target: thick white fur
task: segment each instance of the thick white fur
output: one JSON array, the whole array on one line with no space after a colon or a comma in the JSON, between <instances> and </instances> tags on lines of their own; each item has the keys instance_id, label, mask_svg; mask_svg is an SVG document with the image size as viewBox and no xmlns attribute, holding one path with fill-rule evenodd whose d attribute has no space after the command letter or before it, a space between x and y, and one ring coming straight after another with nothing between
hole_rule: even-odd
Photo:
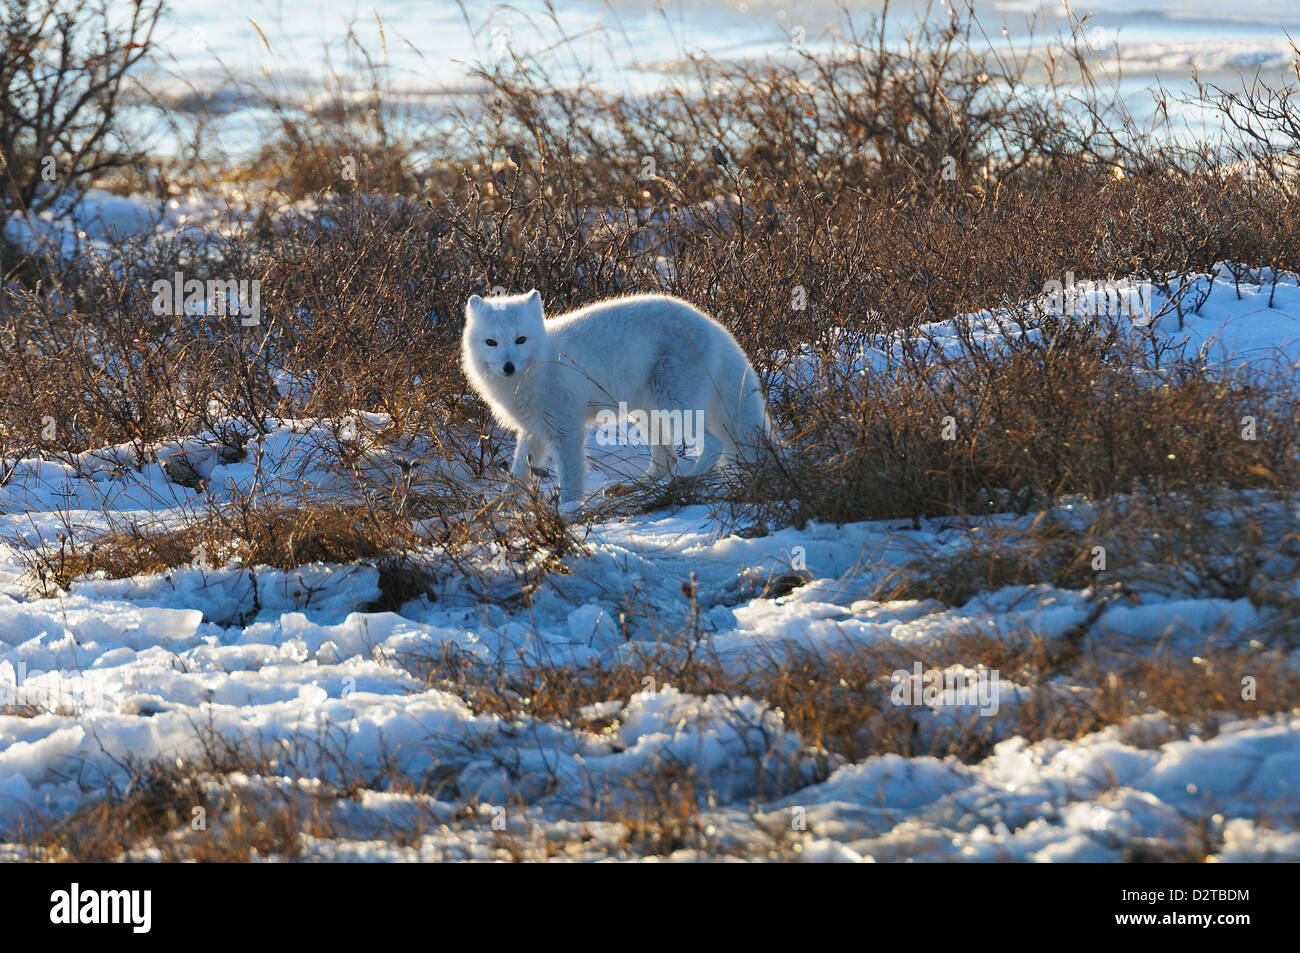
<instances>
[{"instance_id":1,"label":"thick white fur","mask_svg":"<svg viewBox=\"0 0 1300 953\"><path fill-rule=\"evenodd\" d=\"M587 430L602 410L617 411L621 401L629 410L704 411L706 428L721 444L721 452L711 461L701 455L695 471L752 458L757 443L771 432L760 382L742 349L723 326L683 300L658 294L609 299L545 322L540 295L535 290L523 295L468 299L461 357L466 375L502 425L514 431L518 438L511 475L522 480L553 451L563 503L582 498L586 470L585 443ZM659 480L675 468L677 439L651 446L651 464L646 476Z\"/></svg>"}]
</instances>

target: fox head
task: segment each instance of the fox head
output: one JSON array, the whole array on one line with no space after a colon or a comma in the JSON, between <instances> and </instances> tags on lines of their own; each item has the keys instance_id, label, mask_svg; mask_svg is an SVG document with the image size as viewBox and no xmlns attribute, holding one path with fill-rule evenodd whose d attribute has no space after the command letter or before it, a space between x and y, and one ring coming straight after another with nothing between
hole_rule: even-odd
<instances>
[{"instance_id":1,"label":"fox head","mask_svg":"<svg viewBox=\"0 0 1300 953\"><path fill-rule=\"evenodd\" d=\"M489 379L505 381L517 380L544 355L546 338L542 300L538 291L532 290L525 294L510 296L495 296L486 299L472 294L466 305L465 314L466 320L462 338L465 361L478 373Z\"/></svg>"}]
</instances>

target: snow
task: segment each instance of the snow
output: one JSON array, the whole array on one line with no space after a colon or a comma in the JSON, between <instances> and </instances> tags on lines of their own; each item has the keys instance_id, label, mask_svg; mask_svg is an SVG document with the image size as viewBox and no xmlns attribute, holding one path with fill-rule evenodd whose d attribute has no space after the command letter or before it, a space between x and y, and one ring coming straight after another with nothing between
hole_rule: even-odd
<instances>
[{"instance_id":1,"label":"snow","mask_svg":"<svg viewBox=\"0 0 1300 953\"><path fill-rule=\"evenodd\" d=\"M312 564L289 571L242 565L193 565L125 579L83 578L55 596L34 595L23 556L62 533L79 540L116 525L169 525L277 474L326 497L345 488L315 450L340 429L333 421L277 420L234 456L211 433L143 448L111 447L69 459L21 459L0 497L0 726L0 856L21 822L65 815L126 778L132 760L197 757L203 729L273 753L274 774L245 780L250 786L339 783L343 764L359 779L393 764L417 784L415 792L367 788L331 808L338 837L305 837L305 855L322 859L407 860L497 856L493 810L511 811L544 839L574 841L574 856L598 859L616 851L627 830L606 812L644 796L644 778L680 770L721 853L762 854L772 829L791 831L793 856L806 861L1009 860L1049 862L1120 859L1145 844L1182 844L1203 818L1219 833L1212 860L1300 859L1300 713L1228 718L1211 727L1148 714L1072 739L1026 740L1014 721L1034 692L1076 693L1069 679L1031 687L1002 672L988 734L992 752L977 761L882 753L851 763L798 735L783 711L750 694L693 693L664 672L663 659L706 658L733 677L801 655L824 658L869 647L904 648L920 662L929 647L955 634L1054 643L1084 625L1099 655L1249 646L1284 620L1276 606L1179 585L1139 585L1095 614L1096 592L1017 584L977 594L961 605L875 598L877 584L921 555L959 559L979 536L955 521L873 522L744 533L701 504L615 519L591 527L581 552L523 601L492 598L491 592L519 592L509 567L485 545L472 574L444 567L430 596L382 611L377 566ZM1300 367L1300 288L1294 276L1253 275L1241 287L1223 270L1200 281L1202 306L1132 327L1199 354L1226 373ZM575 723L480 711L448 684L428 685L412 661L450 653L513 677L579 665L644 668L639 691L586 706ZM980 716L979 707L949 696L913 702L904 712L920 745ZM1260 524L1294 534L1300 513L1288 502L1240 492L1225 502L1224 526L1252 507ZM593 439L592 492L644 465L639 449ZM174 483L164 463L182 452L207 484L199 490ZM807 582L777 598L762 597L763 582L793 572ZM387 421L357 413L351 439L365 441ZM1295 561L1278 552L1266 568L1278 579L1296 578ZM978 665L949 665L939 675L974 680L989 674ZM954 321L927 328L933 347L950 346ZM1034 517L985 517L989 528L1027 527ZM1070 503L1053 516L1078 522L1089 507ZM703 859L710 852L686 845L668 859ZM1011 332L999 315L982 315L990 334ZM376 467L392 465L377 446Z\"/></svg>"},{"instance_id":2,"label":"snow","mask_svg":"<svg viewBox=\"0 0 1300 953\"><path fill-rule=\"evenodd\" d=\"M1235 812L1253 816L1293 794L1297 778L1294 750L1300 733L1300 716L1232 723L1215 740L1178 740L1149 751L1119 741L1120 728L1109 728L1073 743L1050 741L1026 746L1020 738L1002 742L987 761L973 767L931 758L907 759L891 754L841 768L826 781L797 794L811 825L831 828L854 850L874 855L876 860L1057 861L1120 860L1120 846L1147 839L1178 845L1188 832L1188 819ZM1254 823L1239 817L1227 821L1227 859L1244 859L1248 853L1286 850L1287 838L1273 835L1262 851L1253 837ZM1279 812L1294 817L1295 801Z\"/></svg>"},{"instance_id":3,"label":"snow","mask_svg":"<svg viewBox=\"0 0 1300 953\"><path fill-rule=\"evenodd\" d=\"M686 764L717 805L741 805L779 793L777 782L800 790L767 805L805 808L810 831L836 833L803 843L802 859L1114 859L1117 844L1179 831L1187 813L1275 825L1293 818L1300 773L1300 717L1232 721L1211 739L1172 736L1158 747L1140 747L1113 727L1073 742L1004 740L979 764L889 754L839 766L816 784L817 754L786 728L780 711L750 697L693 696L669 684L656 684L586 714L614 719L609 732L475 714L454 694L426 687L396 661L449 646L504 666L620 658L619 606L633 586L665 627L690 611L679 582L694 570L700 602L715 606L703 628L717 655L738 669L790 647L823 652L880 639L915 644L985 619L991 631L1057 633L1083 615L1078 594L994 592L955 609L928 602L872 603L835 575L898 547L897 533L875 524L778 532L757 540L718 535L707 511L698 507L599 526L588 541L591 553L525 611L485 611L453 598L408 604L403 614L358 609L375 596L372 568L320 567L328 599L305 608L282 595L292 574L259 572L266 593L254 618L239 622L224 601L243 603L232 585L243 574L184 569L162 577L84 581L59 598L25 599L10 582L0 623L0 688L44 704L35 717L0 716L0 825L12 825L31 812L69 811L87 796L75 778L113 777L126 757L195 755L194 723L288 751L309 737L344 746L360 771L395 758L412 777L451 771L460 794L502 805L521 797L551 822L568 821L592 791L615 791L654 765ZM1179 634L1232 641L1249 638L1260 612L1241 600L1169 598L1150 605L1113 607L1097 621L1107 634L1148 642ZM748 599L733 587L745 569L785 566L795 544L806 545L817 582L779 599ZM1294 851L1294 838L1235 834L1230 856ZM922 733L928 720L961 717L959 707L916 712ZM999 704L1005 714L1022 690L1006 679ZM747 829L737 820L718 819L719 829ZM360 851L361 842L321 850ZM651 644L655 631L633 634Z\"/></svg>"}]
</instances>

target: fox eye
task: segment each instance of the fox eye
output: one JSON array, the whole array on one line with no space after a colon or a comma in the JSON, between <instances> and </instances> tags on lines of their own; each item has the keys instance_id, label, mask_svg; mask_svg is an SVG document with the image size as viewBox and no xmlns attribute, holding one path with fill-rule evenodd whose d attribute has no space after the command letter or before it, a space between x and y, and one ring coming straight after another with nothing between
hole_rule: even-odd
<instances>
[{"instance_id":1,"label":"fox eye","mask_svg":"<svg viewBox=\"0 0 1300 953\"><path fill-rule=\"evenodd\" d=\"M526 336L519 336L515 341L515 345L520 345L524 344L526 340Z\"/></svg>"},{"instance_id":2,"label":"fox eye","mask_svg":"<svg viewBox=\"0 0 1300 953\"><path fill-rule=\"evenodd\" d=\"M496 347L498 342L494 339L485 339L485 343L489 346Z\"/></svg>"}]
</instances>

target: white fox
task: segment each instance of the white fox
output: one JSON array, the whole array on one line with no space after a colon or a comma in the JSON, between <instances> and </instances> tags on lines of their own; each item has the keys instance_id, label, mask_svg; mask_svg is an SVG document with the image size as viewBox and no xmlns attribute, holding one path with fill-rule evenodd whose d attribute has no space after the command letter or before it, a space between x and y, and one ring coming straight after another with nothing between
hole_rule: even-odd
<instances>
[{"instance_id":1,"label":"white fox","mask_svg":"<svg viewBox=\"0 0 1300 953\"><path fill-rule=\"evenodd\" d=\"M588 426L615 409L632 408L670 422L698 412L721 445L721 452L710 461L701 453L694 472L754 459L758 444L772 432L759 379L742 349L722 325L679 298L648 294L605 300L545 322L540 294L535 289L523 295L468 299L461 360L467 377L502 425L514 431L518 438L510 474L517 479L528 478L531 466L540 466L549 449L554 452L562 503L574 503L583 497L586 467L585 440ZM656 481L672 473L677 462L676 446L683 434L670 431L651 443L651 464L645 476Z\"/></svg>"}]
</instances>

